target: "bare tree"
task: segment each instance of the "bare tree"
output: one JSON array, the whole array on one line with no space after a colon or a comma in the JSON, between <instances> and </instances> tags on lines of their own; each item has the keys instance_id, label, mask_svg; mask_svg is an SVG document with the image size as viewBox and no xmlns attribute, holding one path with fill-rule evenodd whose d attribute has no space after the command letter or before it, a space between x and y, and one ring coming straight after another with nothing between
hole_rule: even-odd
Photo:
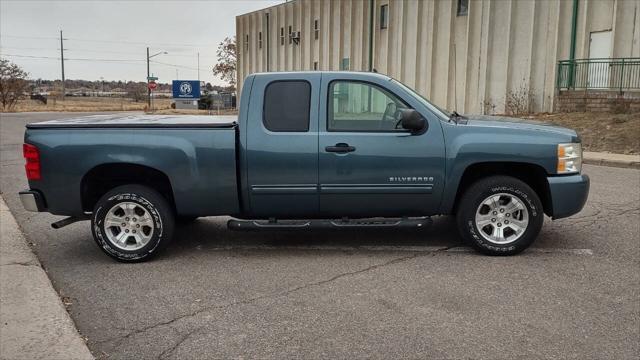
<instances>
[{"instance_id":1,"label":"bare tree","mask_svg":"<svg viewBox=\"0 0 640 360\"><path fill-rule=\"evenodd\" d=\"M217 52L218 62L213 68L214 75L219 76L223 81L227 81L230 85L235 87L236 83L237 54L236 51L236 37L231 38L227 37L219 44Z\"/></svg>"},{"instance_id":2,"label":"bare tree","mask_svg":"<svg viewBox=\"0 0 640 360\"><path fill-rule=\"evenodd\" d=\"M26 90L28 86L27 78L28 74L17 65L5 59L0 59L0 102L2 105L3 110L11 109Z\"/></svg>"},{"instance_id":3,"label":"bare tree","mask_svg":"<svg viewBox=\"0 0 640 360\"><path fill-rule=\"evenodd\" d=\"M146 87L144 83L134 83L132 82L126 85L127 94L127 97L132 99L136 102L143 101L141 100L146 100L147 95L147 91Z\"/></svg>"}]
</instances>

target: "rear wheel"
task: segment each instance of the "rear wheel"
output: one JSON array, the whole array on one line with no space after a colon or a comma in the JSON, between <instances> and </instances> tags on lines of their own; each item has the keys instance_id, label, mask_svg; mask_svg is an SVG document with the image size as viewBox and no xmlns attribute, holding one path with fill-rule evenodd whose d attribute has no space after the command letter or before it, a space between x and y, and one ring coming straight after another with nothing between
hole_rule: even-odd
<instances>
[{"instance_id":1,"label":"rear wheel","mask_svg":"<svg viewBox=\"0 0 640 360\"><path fill-rule=\"evenodd\" d=\"M528 247L536 238L542 226L544 215L541 202L537 194L525 183L515 178L506 176L493 176L478 181L469 187L461 198L458 208L457 219L458 226L461 236L474 247L485 254L494 255L511 255L519 253Z\"/></svg>"},{"instance_id":2,"label":"rear wheel","mask_svg":"<svg viewBox=\"0 0 640 360\"><path fill-rule=\"evenodd\" d=\"M127 262L135 262L147 260L154 256L168 244L172 237L174 226L174 217L173 212L167 202L156 190L140 185L125 185L113 189L105 194L97 203L94 209L92 221L92 230L94 238L99 247L108 255L120 261Z\"/></svg>"}]
</instances>

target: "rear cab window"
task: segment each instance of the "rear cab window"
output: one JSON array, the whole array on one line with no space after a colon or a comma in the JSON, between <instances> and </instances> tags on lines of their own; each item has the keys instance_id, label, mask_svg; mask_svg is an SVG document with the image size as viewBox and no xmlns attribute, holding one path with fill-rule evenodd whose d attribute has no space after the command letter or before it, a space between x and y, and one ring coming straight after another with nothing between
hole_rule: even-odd
<instances>
[{"instance_id":1,"label":"rear cab window","mask_svg":"<svg viewBox=\"0 0 640 360\"><path fill-rule=\"evenodd\" d=\"M305 80L282 80L272 82L267 85L264 96L263 119L263 124L267 130L274 132L309 132L310 121L311 84Z\"/></svg>"}]
</instances>

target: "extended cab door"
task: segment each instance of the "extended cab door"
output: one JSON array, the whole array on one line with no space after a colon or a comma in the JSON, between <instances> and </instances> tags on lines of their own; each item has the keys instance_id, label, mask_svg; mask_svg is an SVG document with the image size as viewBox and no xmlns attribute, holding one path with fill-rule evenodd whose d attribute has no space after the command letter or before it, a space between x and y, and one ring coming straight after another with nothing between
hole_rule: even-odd
<instances>
[{"instance_id":1,"label":"extended cab door","mask_svg":"<svg viewBox=\"0 0 640 360\"><path fill-rule=\"evenodd\" d=\"M281 73L276 75L262 74L255 76L251 90L246 131L246 159L247 187L250 208L248 213L256 217L280 217L287 218L316 216L319 210L318 199L318 112L320 74L285 74Z\"/></svg>"},{"instance_id":2,"label":"extended cab door","mask_svg":"<svg viewBox=\"0 0 640 360\"><path fill-rule=\"evenodd\" d=\"M319 142L319 156L320 210L323 217L413 216L433 214L437 212L444 186L445 150L443 135L439 120L415 97L399 85L382 76L332 73L324 73L322 79ZM399 110L414 108L427 120L428 127L421 133L413 134L399 127L397 118Z\"/></svg>"}]
</instances>

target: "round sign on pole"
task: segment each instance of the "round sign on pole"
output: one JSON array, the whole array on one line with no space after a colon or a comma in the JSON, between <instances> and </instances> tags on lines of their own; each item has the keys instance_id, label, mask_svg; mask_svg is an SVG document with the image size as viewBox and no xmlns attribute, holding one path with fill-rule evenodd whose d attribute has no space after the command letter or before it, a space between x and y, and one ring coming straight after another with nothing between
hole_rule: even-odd
<instances>
[{"instance_id":1,"label":"round sign on pole","mask_svg":"<svg viewBox=\"0 0 640 360\"><path fill-rule=\"evenodd\" d=\"M148 88L151 90L155 90L157 87L157 83L152 81L150 83L149 81Z\"/></svg>"}]
</instances>

